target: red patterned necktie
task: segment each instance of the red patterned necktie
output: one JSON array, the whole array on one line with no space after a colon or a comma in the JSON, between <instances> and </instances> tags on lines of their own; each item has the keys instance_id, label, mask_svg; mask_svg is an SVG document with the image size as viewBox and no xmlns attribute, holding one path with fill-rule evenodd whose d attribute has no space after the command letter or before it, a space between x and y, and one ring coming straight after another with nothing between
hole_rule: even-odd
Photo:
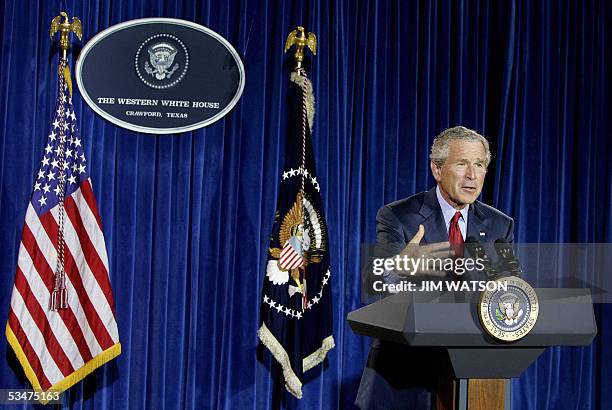
<instances>
[{"instance_id":1,"label":"red patterned necktie","mask_svg":"<svg viewBox=\"0 0 612 410\"><path fill-rule=\"evenodd\" d=\"M463 255L464 242L458 222L460 217L462 216L458 210L454 215L450 223L448 237L451 248L455 253L455 257L462 257Z\"/></svg>"}]
</instances>

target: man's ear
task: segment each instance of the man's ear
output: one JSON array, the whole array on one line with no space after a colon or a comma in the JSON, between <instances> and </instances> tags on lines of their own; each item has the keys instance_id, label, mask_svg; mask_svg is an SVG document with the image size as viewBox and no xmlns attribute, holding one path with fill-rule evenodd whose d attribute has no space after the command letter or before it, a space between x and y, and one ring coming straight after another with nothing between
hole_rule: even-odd
<instances>
[{"instance_id":1,"label":"man's ear","mask_svg":"<svg viewBox=\"0 0 612 410\"><path fill-rule=\"evenodd\" d=\"M440 182L441 178L441 171L439 167L432 161L430 161L430 166L432 174L436 182Z\"/></svg>"}]
</instances>

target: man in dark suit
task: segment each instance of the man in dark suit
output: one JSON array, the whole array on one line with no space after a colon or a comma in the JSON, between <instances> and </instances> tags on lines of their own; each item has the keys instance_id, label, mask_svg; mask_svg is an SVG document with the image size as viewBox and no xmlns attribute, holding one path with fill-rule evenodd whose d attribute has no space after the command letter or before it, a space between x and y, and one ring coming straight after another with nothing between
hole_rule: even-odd
<instances>
[{"instance_id":1,"label":"man in dark suit","mask_svg":"<svg viewBox=\"0 0 612 410\"><path fill-rule=\"evenodd\" d=\"M423 256L430 258L443 258L451 256L463 256L463 245L466 238L472 236L482 242L492 242L499 238L513 242L513 220L502 212L477 200L482 190L485 176L491 159L488 141L481 134L458 125L444 131L436 137L431 147L430 166L437 186L429 190L383 206L377 214L377 243L391 249L393 253L410 257ZM426 355L416 349L393 343L381 343L375 339L372 347L359 389L356 403L361 409L432 408L431 392L435 389L437 369L429 363L420 363L419 359ZM386 273L385 281L393 282L416 275L397 270Z\"/></svg>"}]
</instances>

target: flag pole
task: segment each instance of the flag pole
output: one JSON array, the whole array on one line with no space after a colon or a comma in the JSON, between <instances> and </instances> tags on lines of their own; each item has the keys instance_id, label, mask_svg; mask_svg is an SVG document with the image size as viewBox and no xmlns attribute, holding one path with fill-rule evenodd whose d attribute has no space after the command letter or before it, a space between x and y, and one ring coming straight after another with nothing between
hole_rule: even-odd
<instances>
[{"instance_id":1,"label":"flag pole","mask_svg":"<svg viewBox=\"0 0 612 410\"><path fill-rule=\"evenodd\" d=\"M298 27L289 34L285 43L285 53L295 45L295 64L290 75L288 104L287 139L282 176L280 181L277 207L272 228L262 293L258 337L282 368L284 383L287 391L298 399L302 398L302 379L304 374L322 362L334 346L328 236L319 184L317 180L311 137L315 111L313 87L303 66L306 48L316 55L316 34L306 32L303 27Z\"/></svg>"},{"instance_id":2,"label":"flag pole","mask_svg":"<svg viewBox=\"0 0 612 410\"><path fill-rule=\"evenodd\" d=\"M306 150L306 127L310 127L309 121L310 113L314 109L309 110L308 101L311 94L311 86L305 70L302 66L305 48L310 49L314 56L317 51L317 42L316 35L311 32L306 33L304 27L299 26L289 34L286 40L284 51L286 53L295 44L295 50L294 57L296 64L293 72L302 79L298 83L302 89L302 94L301 145L302 151L301 176L301 188L298 194L298 201L302 203L300 219L302 219L302 230L306 230L307 224L306 213L304 197L305 193L305 181L307 177ZM308 299L306 269L305 264L299 268L302 275L301 281L302 305L302 312L307 308Z\"/></svg>"},{"instance_id":3,"label":"flag pole","mask_svg":"<svg viewBox=\"0 0 612 410\"><path fill-rule=\"evenodd\" d=\"M48 308L53 311L57 311L68 308L68 298L66 286L65 259L65 246L64 229L66 213L64 205L66 184L65 161L66 131L67 127L63 100L58 109L59 127L59 153L58 198L59 202L58 229L58 256L54 278L54 283ZM58 65L59 93L65 100L65 87L69 90L69 99L72 92L70 82L67 60L67 51L70 45L69 34L73 31L80 41L82 37L82 25L79 19L74 16L70 24L67 13L63 11L51 21L50 36L52 41L56 32L60 31L60 43L61 57Z\"/></svg>"}]
</instances>

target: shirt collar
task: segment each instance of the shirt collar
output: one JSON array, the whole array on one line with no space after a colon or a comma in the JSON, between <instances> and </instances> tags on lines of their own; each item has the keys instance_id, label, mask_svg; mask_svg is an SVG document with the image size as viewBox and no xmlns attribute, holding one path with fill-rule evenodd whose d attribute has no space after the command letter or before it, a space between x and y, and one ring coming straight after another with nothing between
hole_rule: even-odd
<instances>
[{"instance_id":1,"label":"shirt collar","mask_svg":"<svg viewBox=\"0 0 612 410\"><path fill-rule=\"evenodd\" d=\"M457 211L457 210L448 203L443 197L440 191L439 184L436 188L436 195L442 211L444 217L445 225L448 228L451 220ZM469 212L469 205L458 211L461 213L463 222L467 224L467 220Z\"/></svg>"}]
</instances>

